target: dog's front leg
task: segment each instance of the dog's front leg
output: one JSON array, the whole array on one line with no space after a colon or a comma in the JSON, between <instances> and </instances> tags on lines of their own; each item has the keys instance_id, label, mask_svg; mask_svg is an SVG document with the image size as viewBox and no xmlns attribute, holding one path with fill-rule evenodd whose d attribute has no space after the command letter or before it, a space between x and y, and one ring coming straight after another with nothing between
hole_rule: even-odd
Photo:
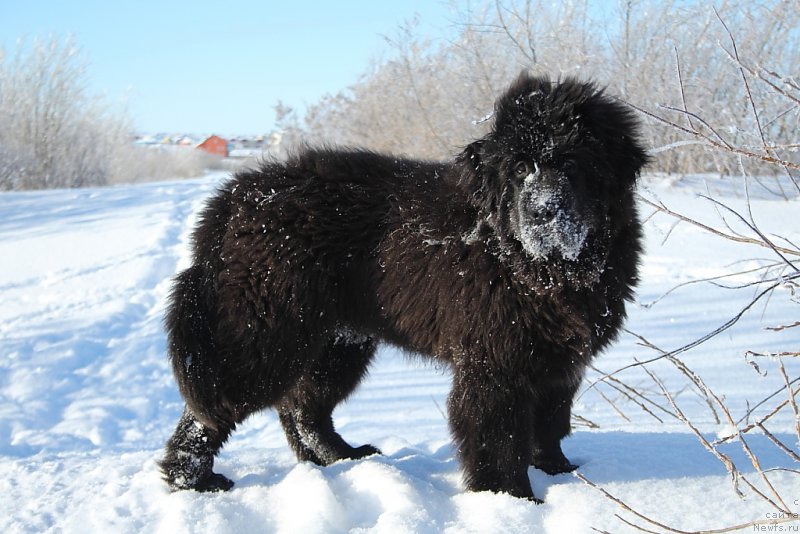
<instances>
[{"instance_id":1,"label":"dog's front leg","mask_svg":"<svg viewBox=\"0 0 800 534\"><path fill-rule=\"evenodd\" d=\"M470 361L455 367L453 387L448 402L449 422L463 470L467 488L472 491L504 492L514 496L542 502L534 497L528 476L528 468L531 455L530 444L531 400L519 383L518 378L498 376L496 369Z\"/></svg>"}]
</instances>

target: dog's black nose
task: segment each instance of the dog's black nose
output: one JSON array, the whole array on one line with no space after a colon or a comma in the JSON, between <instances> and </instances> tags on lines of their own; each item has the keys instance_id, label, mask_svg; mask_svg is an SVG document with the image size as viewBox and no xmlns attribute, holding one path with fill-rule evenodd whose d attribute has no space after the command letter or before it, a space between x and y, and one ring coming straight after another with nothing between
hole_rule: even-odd
<instances>
[{"instance_id":1,"label":"dog's black nose","mask_svg":"<svg viewBox=\"0 0 800 534\"><path fill-rule=\"evenodd\" d=\"M557 212L557 207L550 205L547 204L543 205L534 207L532 214L532 223L535 225L543 225L548 223L553 220L556 216Z\"/></svg>"}]
</instances>

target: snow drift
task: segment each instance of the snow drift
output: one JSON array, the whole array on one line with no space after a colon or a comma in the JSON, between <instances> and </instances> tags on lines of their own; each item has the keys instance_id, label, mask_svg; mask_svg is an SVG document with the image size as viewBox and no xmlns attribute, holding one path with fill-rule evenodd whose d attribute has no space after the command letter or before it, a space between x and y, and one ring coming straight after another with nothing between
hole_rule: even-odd
<instances>
[{"instance_id":1,"label":"snow drift","mask_svg":"<svg viewBox=\"0 0 800 534\"><path fill-rule=\"evenodd\" d=\"M111 188L0 194L0 531L15 532L590 532L592 528L621 532L631 529L614 516L633 517L573 475L548 476L532 468L529 472L536 494L547 501L539 506L501 494L464 494L443 411L449 384L448 373L384 346L360 390L334 414L338 428L348 441L374 443L385 455L321 468L295 462L272 411L253 417L234 434L216 463L218 470L238 483L229 494L168 493L155 463L183 408L167 362L161 318L171 275L187 265L187 240L196 212L223 175L212 175L203 179ZM665 416L663 424L599 384L580 393L573 412L600 428L579 424L564 444L566 455L581 464L579 473L653 519L685 530L714 528L774 517L775 511L749 491L737 498L725 469L680 422ZM680 347L724 323L752 297L754 288L728 289L711 284L684 286L647 307L678 283L720 275L736 262L758 263L765 254L712 236L697 228L657 215L647 220L647 248L637 306L631 306L627 328L668 350ZM798 328L774 332L762 328L796 320L798 308L787 291L778 290L766 306L759 304L730 329L681 357L739 414L747 412L748 404L782 388L783 378L765 361L760 373L745 361L745 350L771 351L800 345ZM719 216L696 192L712 189L729 204L742 206L736 187L714 180L649 177L642 181L645 193L702 220ZM675 394L681 408L710 440L726 433L726 425L713 420L704 401L683 385L683 377L671 365L658 363L651 368ZM798 242L797 201L777 201L764 194L751 207L764 229ZM595 362L602 373L655 355L628 334ZM747 437L764 469L797 469L797 465L762 434ZM800 514L800 483L795 472L777 470L770 479ZM785 409L770 420L772 432L797 450L794 415ZM754 470L736 441L723 446L743 474ZM617 376L632 385L653 386L641 367ZM790 378L800 374L800 362L786 361Z\"/></svg>"}]
</instances>

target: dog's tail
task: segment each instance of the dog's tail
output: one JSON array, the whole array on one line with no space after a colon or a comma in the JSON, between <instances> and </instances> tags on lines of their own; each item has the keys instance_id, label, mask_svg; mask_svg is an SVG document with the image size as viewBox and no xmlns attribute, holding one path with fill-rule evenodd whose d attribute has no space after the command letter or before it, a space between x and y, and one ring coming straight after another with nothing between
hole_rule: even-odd
<instances>
[{"instance_id":1,"label":"dog's tail","mask_svg":"<svg viewBox=\"0 0 800 534\"><path fill-rule=\"evenodd\" d=\"M177 385L191 412L202 423L213 430L231 426L235 418L222 386L224 377L218 326L219 322L218 290L217 275L224 267L221 257L221 251L228 222L231 216L231 196L236 184L233 180L226 183L209 199L200 214L192 235L193 265L175 276L164 319L167 335L169 355Z\"/></svg>"},{"instance_id":2,"label":"dog's tail","mask_svg":"<svg viewBox=\"0 0 800 534\"><path fill-rule=\"evenodd\" d=\"M220 390L219 357L216 336L216 297L212 274L201 264L195 264L177 275L174 280L165 317L169 353L174 375L180 391L193 415L206 426L215 429L228 422L222 394Z\"/></svg>"}]
</instances>

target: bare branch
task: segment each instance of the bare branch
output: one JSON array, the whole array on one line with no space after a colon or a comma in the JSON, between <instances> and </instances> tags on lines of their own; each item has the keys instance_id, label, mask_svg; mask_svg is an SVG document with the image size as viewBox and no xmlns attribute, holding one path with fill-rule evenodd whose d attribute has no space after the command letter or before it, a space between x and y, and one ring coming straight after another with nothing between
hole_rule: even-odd
<instances>
[{"instance_id":1,"label":"bare branch","mask_svg":"<svg viewBox=\"0 0 800 534\"><path fill-rule=\"evenodd\" d=\"M796 399L796 393L792 391L791 384L785 368L783 360L779 360L779 369L789 396L788 401L794 414L795 420L795 430L799 441L800 439L800 413Z\"/></svg>"},{"instance_id":2,"label":"bare branch","mask_svg":"<svg viewBox=\"0 0 800 534\"><path fill-rule=\"evenodd\" d=\"M577 414L573 413L572 418L578 422L578 423L591 429L601 429L600 425L599 425L588 419L584 417Z\"/></svg>"},{"instance_id":3,"label":"bare branch","mask_svg":"<svg viewBox=\"0 0 800 534\"><path fill-rule=\"evenodd\" d=\"M677 416L645 395L638 389L630 386L612 376L609 376L604 382L624 396L631 402L637 405L646 413L663 424L664 421L649 409L647 405L659 410L668 415L675 417ZM590 368L601 375L606 375L594 366L590 366Z\"/></svg>"},{"instance_id":4,"label":"bare branch","mask_svg":"<svg viewBox=\"0 0 800 534\"><path fill-rule=\"evenodd\" d=\"M782 254L800 256L800 251L783 247L771 246L760 240L727 234L709 226L669 209L663 204L654 202L641 195L637 195L638 199L659 211L707 231L718 236L732 241L749 244L771 249Z\"/></svg>"},{"instance_id":5,"label":"bare branch","mask_svg":"<svg viewBox=\"0 0 800 534\"><path fill-rule=\"evenodd\" d=\"M720 141L716 141L701 132L681 126L674 122L664 118L654 113L628 102L627 104L633 109L645 116L665 125L702 140L706 144L713 148L739 155L755 160L770 164L783 166L789 169L796 170L800 170L800 164L790 161L763 154L759 154L745 148L726 145L724 140ZM668 109L682 113L681 109L664 106ZM693 117L700 120L700 116Z\"/></svg>"},{"instance_id":6,"label":"bare branch","mask_svg":"<svg viewBox=\"0 0 800 534\"><path fill-rule=\"evenodd\" d=\"M515 37L505 20L504 11L519 19L519 15L514 11L507 8L498 0L494 1L500 27L508 38L527 59L532 66L537 63L536 51L533 45L533 39L530 33L528 35L528 46L526 47ZM530 26L527 21L522 21L522 27L529 30Z\"/></svg>"},{"instance_id":7,"label":"bare branch","mask_svg":"<svg viewBox=\"0 0 800 534\"><path fill-rule=\"evenodd\" d=\"M781 278L768 279L764 278L756 281L733 286L716 283L717 281L739 276L756 273L769 270L778 265L774 263L740 271L734 271L711 277L694 279L677 284L658 297L651 301L646 303L639 302L639 305L647 309L651 308L675 291L687 286L705 283L709 283L719 287L723 287L729 289L741 289L752 286L772 282L779 282Z\"/></svg>"},{"instance_id":8,"label":"bare branch","mask_svg":"<svg viewBox=\"0 0 800 534\"><path fill-rule=\"evenodd\" d=\"M618 515L615 515L619 520L636 529L642 532L655 533L661 533L666 532L676 534L721 534L738 531L746 529L753 529L761 526L778 525L796 521L794 514L787 514L787 517L776 519L763 519L721 528L692 531L681 530L657 521L638 511L626 503L621 498L615 496L580 473L576 472L573 475L587 485L604 495L604 497L618 505L622 509L648 524L662 530L654 531L633 523Z\"/></svg>"},{"instance_id":9,"label":"bare branch","mask_svg":"<svg viewBox=\"0 0 800 534\"><path fill-rule=\"evenodd\" d=\"M753 116L761 142L767 154L771 155L768 146L761 123L760 117L755 103L753 97L747 77L744 69L740 67L740 72L742 81ZM723 26L731 42L733 53L737 63L741 64L741 60L739 56L737 44L728 26L719 13L715 6L714 11L718 19Z\"/></svg>"},{"instance_id":10,"label":"bare branch","mask_svg":"<svg viewBox=\"0 0 800 534\"><path fill-rule=\"evenodd\" d=\"M723 203L717 200L704 195L699 196L723 208L735 216L760 237L761 241L753 239L752 241L770 249L783 260L787 266L796 272L800 272L800 269L784 256L784 251L788 254L800 255L800 251L788 249L780 249L769 239L761 232L755 224L747 220L734 210Z\"/></svg>"},{"instance_id":11,"label":"bare branch","mask_svg":"<svg viewBox=\"0 0 800 534\"><path fill-rule=\"evenodd\" d=\"M749 409L744 416L737 421L737 425L748 419L754 412L756 410L784 391L785 387L782 387L766 397ZM786 400L774 407L774 408L771 412L761 419L762 423L776 414L786 406L788 405L788 400ZM800 381L800 377L798 377L791 381L790 380L790 385ZM800 386L795 390L792 393L795 397L800 391ZM757 426L757 423L750 426L753 427Z\"/></svg>"},{"instance_id":12,"label":"bare branch","mask_svg":"<svg viewBox=\"0 0 800 534\"><path fill-rule=\"evenodd\" d=\"M800 326L800 321L798 321L788 325L783 325L775 327L768 327L765 329L777 332L783 331L783 330Z\"/></svg>"},{"instance_id":13,"label":"bare branch","mask_svg":"<svg viewBox=\"0 0 800 534\"><path fill-rule=\"evenodd\" d=\"M630 513L649 524L657 527L667 532L682 534L691 534L686 531L678 530L656 521L637 511L624 502L590 480L576 471L573 475L589 486L595 489L601 493L608 499L614 502L624 510ZM633 524L629 523L628 524L645 532L653 532L641 528Z\"/></svg>"},{"instance_id":14,"label":"bare branch","mask_svg":"<svg viewBox=\"0 0 800 534\"><path fill-rule=\"evenodd\" d=\"M800 462L800 456L789 448L783 442L778 439L770 432L767 429L763 424L759 423L758 422L757 426L762 433L766 436L777 446L796 462Z\"/></svg>"}]
</instances>

